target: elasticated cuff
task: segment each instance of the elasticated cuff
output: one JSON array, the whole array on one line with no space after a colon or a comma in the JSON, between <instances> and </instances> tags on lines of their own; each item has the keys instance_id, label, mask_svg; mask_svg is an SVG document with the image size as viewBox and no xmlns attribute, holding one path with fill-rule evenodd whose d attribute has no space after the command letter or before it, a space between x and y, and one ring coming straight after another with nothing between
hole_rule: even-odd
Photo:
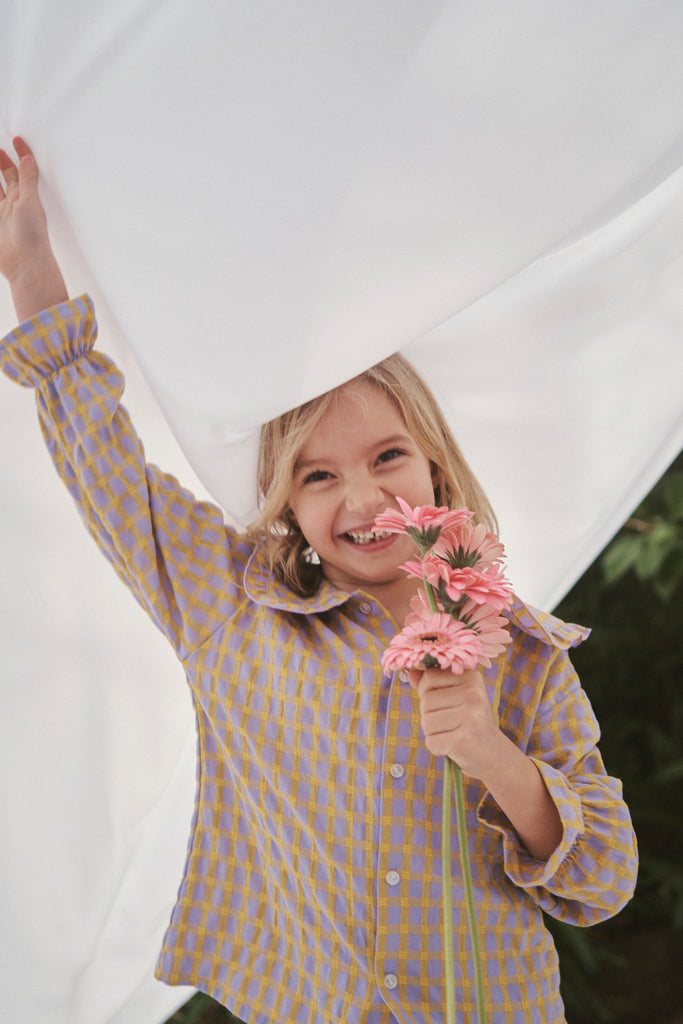
<instances>
[{"instance_id":1,"label":"elasticated cuff","mask_svg":"<svg viewBox=\"0 0 683 1024\"><path fill-rule=\"evenodd\" d=\"M478 820L485 826L499 832L503 839L504 871L512 882L522 888L547 886L571 852L584 829L584 824L580 797L574 791L563 773L540 760L532 759L539 770L558 811L563 825L563 833L561 841L547 860L540 861L532 856L524 847L507 818L490 795L486 793L480 802L478 809Z\"/></svg>"},{"instance_id":2,"label":"elasticated cuff","mask_svg":"<svg viewBox=\"0 0 683 1024\"><path fill-rule=\"evenodd\" d=\"M0 342L0 367L9 378L25 387L36 387L59 370L87 354L93 347L98 332L93 303L87 294L76 298L48 308L18 326Z\"/></svg>"}]
</instances>

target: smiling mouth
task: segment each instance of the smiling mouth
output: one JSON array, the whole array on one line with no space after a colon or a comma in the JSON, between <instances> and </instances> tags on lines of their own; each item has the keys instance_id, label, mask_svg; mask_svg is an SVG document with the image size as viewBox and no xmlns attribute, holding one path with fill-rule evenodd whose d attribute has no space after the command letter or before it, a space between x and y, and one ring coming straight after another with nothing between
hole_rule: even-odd
<instances>
[{"instance_id":1,"label":"smiling mouth","mask_svg":"<svg viewBox=\"0 0 683 1024\"><path fill-rule=\"evenodd\" d=\"M385 540L392 535L389 531L348 531L343 535L354 544L361 546L366 545Z\"/></svg>"}]
</instances>

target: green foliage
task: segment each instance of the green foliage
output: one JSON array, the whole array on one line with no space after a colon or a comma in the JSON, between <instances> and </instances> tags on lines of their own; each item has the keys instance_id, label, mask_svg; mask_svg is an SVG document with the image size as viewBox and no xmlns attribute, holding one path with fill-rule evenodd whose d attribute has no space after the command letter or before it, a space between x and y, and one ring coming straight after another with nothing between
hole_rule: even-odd
<instances>
[{"instance_id":1,"label":"green foliage","mask_svg":"<svg viewBox=\"0 0 683 1024\"><path fill-rule=\"evenodd\" d=\"M548 924L553 935L560 959L562 983L562 993L570 1013L569 1020L573 1022L577 1019L570 1011L579 1011L583 1020L594 1022L610 1022L614 1020L614 1014L604 1002L603 993L599 992L598 983L601 972L608 963L619 969L626 965L624 958L608 949L596 947L591 932L556 920L549 920Z\"/></svg>"},{"instance_id":2,"label":"green foliage","mask_svg":"<svg viewBox=\"0 0 683 1024\"><path fill-rule=\"evenodd\" d=\"M209 996L203 993L197 993L168 1020L165 1024L243 1024L229 1010L223 1007Z\"/></svg>"},{"instance_id":3,"label":"green foliage","mask_svg":"<svg viewBox=\"0 0 683 1024\"><path fill-rule=\"evenodd\" d=\"M602 559L604 578L607 585L615 583L631 570L639 580L649 582L657 595L663 600L671 599L683 576L683 471L672 468L637 510L621 532L608 547Z\"/></svg>"},{"instance_id":4,"label":"green foliage","mask_svg":"<svg viewBox=\"0 0 683 1024\"><path fill-rule=\"evenodd\" d=\"M573 659L602 727L601 750L609 772L622 779L639 841L640 869L636 897L614 920L578 933L550 922L560 953L563 992L570 1024L615 1020L622 1024L670 1024L683 1002L681 972L671 966L683 960L683 817L680 812L680 795L683 772L683 704L681 640L681 606L683 571L683 461L680 456L617 536L556 610L562 618L588 624L594 629L589 641L573 652Z\"/></svg>"}]
</instances>

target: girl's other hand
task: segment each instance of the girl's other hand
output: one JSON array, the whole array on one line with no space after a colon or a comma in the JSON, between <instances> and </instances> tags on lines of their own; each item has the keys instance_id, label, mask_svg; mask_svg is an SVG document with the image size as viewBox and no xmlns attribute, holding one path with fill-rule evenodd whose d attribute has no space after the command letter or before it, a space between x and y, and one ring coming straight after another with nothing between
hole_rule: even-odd
<instances>
[{"instance_id":1,"label":"girl's other hand","mask_svg":"<svg viewBox=\"0 0 683 1024\"><path fill-rule=\"evenodd\" d=\"M481 780L496 768L501 746L505 741L499 729L492 710L482 675L477 671L466 671L459 675L437 669L428 669L421 672L411 672L409 678L412 686L417 690L420 700L421 722L427 747L436 756L447 755L459 764L465 774Z\"/></svg>"},{"instance_id":2,"label":"girl's other hand","mask_svg":"<svg viewBox=\"0 0 683 1024\"><path fill-rule=\"evenodd\" d=\"M0 183L0 271L8 280L19 319L23 320L44 308L67 298L66 288L50 244L46 217L38 192L38 167L30 147L20 136L12 140L18 159L17 164L5 150L0 149L0 170L3 179Z\"/></svg>"},{"instance_id":3,"label":"girl's other hand","mask_svg":"<svg viewBox=\"0 0 683 1024\"><path fill-rule=\"evenodd\" d=\"M477 671L467 671L458 676L436 669L409 672L409 683L417 690L420 701L421 720L427 747L434 755L448 755L459 765L464 774L481 781L506 816L531 855L539 860L546 860L557 847L562 838L563 826L557 809L538 768L499 728L489 701L483 676Z\"/></svg>"}]
</instances>

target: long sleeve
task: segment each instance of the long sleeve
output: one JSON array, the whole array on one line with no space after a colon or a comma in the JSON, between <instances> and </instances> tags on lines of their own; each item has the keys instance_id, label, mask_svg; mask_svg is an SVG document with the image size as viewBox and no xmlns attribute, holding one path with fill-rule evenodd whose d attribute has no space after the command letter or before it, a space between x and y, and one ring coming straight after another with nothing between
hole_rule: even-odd
<instances>
[{"instance_id":1,"label":"long sleeve","mask_svg":"<svg viewBox=\"0 0 683 1024\"><path fill-rule=\"evenodd\" d=\"M479 807L479 821L502 834L504 870L510 880L529 893L548 914L578 925L589 925L616 914L633 895L637 873L637 845L628 809L623 799L620 781L607 775L597 744L600 732L595 715L565 649L545 647L545 657L530 657L531 673L539 676L534 687L518 688L501 711L501 726L536 764L555 803L563 825L562 841L547 861L536 861L523 847L507 819L487 793Z\"/></svg>"},{"instance_id":2,"label":"long sleeve","mask_svg":"<svg viewBox=\"0 0 683 1024\"><path fill-rule=\"evenodd\" d=\"M219 508L197 501L172 478L146 463L144 450L120 401L123 390L123 377L109 358L93 350L97 329L92 302L85 296L48 309L18 327L0 343L0 364L6 375L25 386L34 386L41 429L54 464L75 502L85 525L122 580L183 658L212 633L233 607L243 572L233 563L241 543L225 525Z\"/></svg>"}]
</instances>

